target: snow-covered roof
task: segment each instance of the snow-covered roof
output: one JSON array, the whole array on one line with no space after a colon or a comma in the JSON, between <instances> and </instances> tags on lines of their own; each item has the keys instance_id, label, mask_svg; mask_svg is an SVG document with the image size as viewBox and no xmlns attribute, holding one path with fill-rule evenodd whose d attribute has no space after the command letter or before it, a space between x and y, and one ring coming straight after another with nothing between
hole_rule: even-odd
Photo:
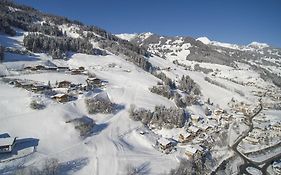
<instances>
[{"instance_id":1,"label":"snow-covered roof","mask_svg":"<svg viewBox=\"0 0 281 175\"><path fill-rule=\"evenodd\" d=\"M109 96L107 92L103 92L96 94L94 97L95 99L100 100L104 100L110 102L111 101Z\"/></svg>"},{"instance_id":2,"label":"snow-covered roof","mask_svg":"<svg viewBox=\"0 0 281 175\"><path fill-rule=\"evenodd\" d=\"M273 164L273 168L276 168L281 169L281 160L277 161L276 160Z\"/></svg>"},{"instance_id":3,"label":"snow-covered roof","mask_svg":"<svg viewBox=\"0 0 281 175\"><path fill-rule=\"evenodd\" d=\"M198 115L191 115L191 119L196 120L197 120L201 117Z\"/></svg>"},{"instance_id":4,"label":"snow-covered roof","mask_svg":"<svg viewBox=\"0 0 281 175\"><path fill-rule=\"evenodd\" d=\"M167 145L171 143L168 139L162 137L158 140L158 144L159 143L162 145Z\"/></svg>"},{"instance_id":5,"label":"snow-covered roof","mask_svg":"<svg viewBox=\"0 0 281 175\"><path fill-rule=\"evenodd\" d=\"M194 126L191 126L187 129L190 131L194 133L198 132L199 130L200 129Z\"/></svg>"},{"instance_id":6,"label":"snow-covered roof","mask_svg":"<svg viewBox=\"0 0 281 175\"><path fill-rule=\"evenodd\" d=\"M16 138L12 137L7 137L9 138L0 138L0 146L9 146L13 144Z\"/></svg>"},{"instance_id":7,"label":"snow-covered roof","mask_svg":"<svg viewBox=\"0 0 281 175\"><path fill-rule=\"evenodd\" d=\"M65 93L65 95L68 91L68 88L53 88L52 90L58 93L58 92L62 94Z\"/></svg>"},{"instance_id":8,"label":"snow-covered roof","mask_svg":"<svg viewBox=\"0 0 281 175\"><path fill-rule=\"evenodd\" d=\"M188 152L194 154L198 151L193 145L186 145L185 149L187 153Z\"/></svg>"},{"instance_id":9,"label":"snow-covered roof","mask_svg":"<svg viewBox=\"0 0 281 175\"><path fill-rule=\"evenodd\" d=\"M60 98L66 95L67 94L60 93L62 94L57 94L51 97L53 97Z\"/></svg>"},{"instance_id":10,"label":"snow-covered roof","mask_svg":"<svg viewBox=\"0 0 281 175\"><path fill-rule=\"evenodd\" d=\"M184 138L188 138L191 134L188 132L184 133L181 133L181 134Z\"/></svg>"},{"instance_id":11,"label":"snow-covered roof","mask_svg":"<svg viewBox=\"0 0 281 175\"><path fill-rule=\"evenodd\" d=\"M36 83L32 85L35 87L46 87L47 85L40 83Z\"/></svg>"},{"instance_id":12,"label":"snow-covered roof","mask_svg":"<svg viewBox=\"0 0 281 175\"><path fill-rule=\"evenodd\" d=\"M210 125L204 124L203 125L199 125L198 127L203 130L205 130L211 127Z\"/></svg>"},{"instance_id":13,"label":"snow-covered roof","mask_svg":"<svg viewBox=\"0 0 281 175\"><path fill-rule=\"evenodd\" d=\"M193 145L194 148L200 151L203 151L205 149L199 145Z\"/></svg>"},{"instance_id":14,"label":"snow-covered roof","mask_svg":"<svg viewBox=\"0 0 281 175\"><path fill-rule=\"evenodd\" d=\"M93 77L91 78L87 78L87 80L92 81L97 80L101 80L99 78Z\"/></svg>"}]
</instances>

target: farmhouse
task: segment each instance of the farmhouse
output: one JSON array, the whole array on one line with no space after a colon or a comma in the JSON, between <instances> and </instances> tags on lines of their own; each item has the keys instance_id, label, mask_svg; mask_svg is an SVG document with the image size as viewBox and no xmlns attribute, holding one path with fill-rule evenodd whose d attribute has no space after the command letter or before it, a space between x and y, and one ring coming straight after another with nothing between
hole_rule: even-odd
<instances>
[{"instance_id":1,"label":"farmhouse","mask_svg":"<svg viewBox=\"0 0 281 175\"><path fill-rule=\"evenodd\" d=\"M192 137L193 136L189 133L182 133L184 134L179 134L179 139L177 140L181 143L184 143L190 141L191 141Z\"/></svg>"},{"instance_id":2,"label":"farmhouse","mask_svg":"<svg viewBox=\"0 0 281 175\"><path fill-rule=\"evenodd\" d=\"M274 161L272 165L273 169L273 171L277 174L281 174L281 160L276 160L278 161Z\"/></svg>"},{"instance_id":3,"label":"farmhouse","mask_svg":"<svg viewBox=\"0 0 281 175\"><path fill-rule=\"evenodd\" d=\"M57 66L57 71L69 71L69 67L67 66L59 65L61 66Z\"/></svg>"},{"instance_id":4,"label":"farmhouse","mask_svg":"<svg viewBox=\"0 0 281 175\"><path fill-rule=\"evenodd\" d=\"M193 158L195 157L201 153L202 153L204 149L200 146L198 145L186 145L185 150L185 156L186 154L189 158Z\"/></svg>"},{"instance_id":5,"label":"farmhouse","mask_svg":"<svg viewBox=\"0 0 281 175\"><path fill-rule=\"evenodd\" d=\"M57 101L58 102L62 103L67 102L69 101L70 97L69 95L65 94L57 94L51 97L51 98Z\"/></svg>"},{"instance_id":6,"label":"farmhouse","mask_svg":"<svg viewBox=\"0 0 281 175\"><path fill-rule=\"evenodd\" d=\"M222 109L215 109L214 111L214 115L218 117L222 115L224 112Z\"/></svg>"},{"instance_id":7,"label":"farmhouse","mask_svg":"<svg viewBox=\"0 0 281 175\"><path fill-rule=\"evenodd\" d=\"M212 126L207 124L203 124L198 126L200 130L201 129L203 131L207 131L211 130Z\"/></svg>"},{"instance_id":8,"label":"farmhouse","mask_svg":"<svg viewBox=\"0 0 281 175\"><path fill-rule=\"evenodd\" d=\"M252 144L254 144L254 145L259 143L259 140L253 137L247 137L244 139Z\"/></svg>"},{"instance_id":9,"label":"farmhouse","mask_svg":"<svg viewBox=\"0 0 281 175\"><path fill-rule=\"evenodd\" d=\"M56 87L61 88L69 88L71 86L71 82L64 80L65 81L58 82L58 86Z\"/></svg>"},{"instance_id":10,"label":"farmhouse","mask_svg":"<svg viewBox=\"0 0 281 175\"><path fill-rule=\"evenodd\" d=\"M200 116L196 115L192 115L190 116L192 121L192 122L196 123L200 120Z\"/></svg>"},{"instance_id":11,"label":"farmhouse","mask_svg":"<svg viewBox=\"0 0 281 175\"><path fill-rule=\"evenodd\" d=\"M33 70L33 67L31 66L24 66L24 70Z\"/></svg>"},{"instance_id":12,"label":"farmhouse","mask_svg":"<svg viewBox=\"0 0 281 175\"><path fill-rule=\"evenodd\" d=\"M77 75L82 74L83 71L79 69L72 69L71 72L72 75Z\"/></svg>"},{"instance_id":13,"label":"farmhouse","mask_svg":"<svg viewBox=\"0 0 281 175\"><path fill-rule=\"evenodd\" d=\"M156 145L158 145L162 151L166 152L164 153L168 153L172 150L172 146L173 148L172 142L165 138L161 138L158 140L157 141Z\"/></svg>"},{"instance_id":14,"label":"farmhouse","mask_svg":"<svg viewBox=\"0 0 281 175\"><path fill-rule=\"evenodd\" d=\"M194 126L190 126L188 129L193 135L197 135L200 129L199 128Z\"/></svg>"},{"instance_id":15,"label":"farmhouse","mask_svg":"<svg viewBox=\"0 0 281 175\"><path fill-rule=\"evenodd\" d=\"M45 70L45 66L40 64L37 65L33 67L35 68L33 69L38 70Z\"/></svg>"},{"instance_id":16,"label":"farmhouse","mask_svg":"<svg viewBox=\"0 0 281 175\"><path fill-rule=\"evenodd\" d=\"M37 83L33 85L31 89L33 92L38 92L50 89L50 87L48 85L40 84Z\"/></svg>"},{"instance_id":17,"label":"farmhouse","mask_svg":"<svg viewBox=\"0 0 281 175\"><path fill-rule=\"evenodd\" d=\"M9 137L7 138L0 138L0 153L7 153L12 152L13 149L15 145L16 139L16 138Z\"/></svg>"},{"instance_id":18,"label":"farmhouse","mask_svg":"<svg viewBox=\"0 0 281 175\"><path fill-rule=\"evenodd\" d=\"M90 85L100 85L102 82L102 80L98 78L87 78L86 82Z\"/></svg>"}]
</instances>

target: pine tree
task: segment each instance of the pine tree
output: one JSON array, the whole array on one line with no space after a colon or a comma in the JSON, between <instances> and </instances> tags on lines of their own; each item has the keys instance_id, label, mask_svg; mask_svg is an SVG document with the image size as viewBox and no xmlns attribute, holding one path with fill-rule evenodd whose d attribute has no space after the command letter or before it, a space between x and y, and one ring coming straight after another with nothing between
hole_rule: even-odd
<instances>
[{"instance_id":1,"label":"pine tree","mask_svg":"<svg viewBox=\"0 0 281 175\"><path fill-rule=\"evenodd\" d=\"M5 48L4 47L0 45L0 62L1 64L4 60L4 54Z\"/></svg>"}]
</instances>

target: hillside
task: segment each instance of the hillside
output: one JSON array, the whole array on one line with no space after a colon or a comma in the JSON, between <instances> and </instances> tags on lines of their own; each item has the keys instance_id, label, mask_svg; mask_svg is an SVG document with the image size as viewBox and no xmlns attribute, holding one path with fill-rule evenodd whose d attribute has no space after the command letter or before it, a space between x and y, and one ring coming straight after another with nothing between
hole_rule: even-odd
<instances>
[{"instance_id":1,"label":"hillside","mask_svg":"<svg viewBox=\"0 0 281 175\"><path fill-rule=\"evenodd\" d=\"M162 36L151 33L114 35L107 31L98 27L85 25L80 22L41 12L33 8L7 1L0 1L0 77L0 174L73 174L77 175L94 174L104 175L113 174L172 174L172 169L180 169L184 159L195 166L187 166L190 173L205 174L217 173L221 171L227 174L240 171L239 166L244 165L238 152L257 159L263 156L250 153L254 150L277 148L276 155L280 154L278 148L280 133L275 131L280 125L281 104L280 100L281 72L281 49L271 47L266 44L254 42L246 46L242 46L211 41L207 38L177 37ZM262 129L266 138L258 144L246 141L262 132L256 128ZM11 152L4 150L5 143L13 139ZM228 160L224 169L220 168L224 160ZM257 131L248 130L252 124ZM262 119L269 122L257 122ZM253 164L258 170L258 164Z\"/></svg>"}]
</instances>

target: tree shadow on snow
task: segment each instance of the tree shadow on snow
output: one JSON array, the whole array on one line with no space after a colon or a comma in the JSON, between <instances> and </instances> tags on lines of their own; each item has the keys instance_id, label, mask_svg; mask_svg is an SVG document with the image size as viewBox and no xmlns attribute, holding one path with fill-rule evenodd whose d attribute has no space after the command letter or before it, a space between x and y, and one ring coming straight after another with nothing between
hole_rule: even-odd
<instances>
[{"instance_id":1,"label":"tree shadow on snow","mask_svg":"<svg viewBox=\"0 0 281 175\"><path fill-rule=\"evenodd\" d=\"M72 174L80 170L84 167L89 163L89 159L87 158L80 158L82 159L77 159L70 161L62 163L60 163L58 172L60 172L57 174Z\"/></svg>"},{"instance_id":2,"label":"tree shadow on snow","mask_svg":"<svg viewBox=\"0 0 281 175\"><path fill-rule=\"evenodd\" d=\"M19 48L20 46L19 47L19 42L16 40L7 35L4 35L0 34L0 42L3 46L8 47Z\"/></svg>"},{"instance_id":3,"label":"tree shadow on snow","mask_svg":"<svg viewBox=\"0 0 281 175\"><path fill-rule=\"evenodd\" d=\"M100 124L96 124L93 129L92 131L92 135L97 135L98 134L106 128L108 127L108 124L106 123L102 123Z\"/></svg>"},{"instance_id":4,"label":"tree shadow on snow","mask_svg":"<svg viewBox=\"0 0 281 175\"><path fill-rule=\"evenodd\" d=\"M39 59L40 61L39 56L33 55L31 56L27 55L23 55L11 53L6 53L5 55L4 62L10 62L25 61L39 61Z\"/></svg>"},{"instance_id":5,"label":"tree shadow on snow","mask_svg":"<svg viewBox=\"0 0 281 175\"><path fill-rule=\"evenodd\" d=\"M121 104L114 104L114 109L113 114L115 115L119 112L125 109L125 105Z\"/></svg>"},{"instance_id":6,"label":"tree shadow on snow","mask_svg":"<svg viewBox=\"0 0 281 175\"><path fill-rule=\"evenodd\" d=\"M136 174L141 175L146 175L150 174L151 169L150 166L150 162L144 162L144 163L137 167L136 168Z\"/></svg>"}]
</instances>

